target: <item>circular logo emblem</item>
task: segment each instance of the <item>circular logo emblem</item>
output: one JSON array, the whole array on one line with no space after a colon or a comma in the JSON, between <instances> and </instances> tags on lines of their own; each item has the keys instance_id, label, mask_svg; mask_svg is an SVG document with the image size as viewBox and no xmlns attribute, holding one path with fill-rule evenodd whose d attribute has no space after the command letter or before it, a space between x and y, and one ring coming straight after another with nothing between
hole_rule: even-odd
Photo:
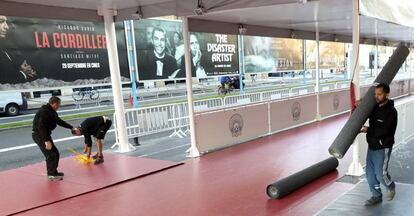
<instances>
[{"instance_id":1,"label":"circular logo emblem","mask_svg":"<svg viewBox=\"0 0 414 216\"><path fill-rule=\"evenodd\" d=\"M334 95L333 100L333 106L334 110L337 110L340 104L340 100L338 95Z\"/></svg>"},{"instance_id":2,"label":"circular logo emblem","mask_svg":"<svg viewBox=\"0 0 414 216\"><path fill-rule=\"evenodd\" d=\"M299 102L294 102L292 105L291 111L292 115L294 121L296 121L300 119L301 111L301 106Z\"/></svg>"},{"instance_id":3,"label":"circular logo emblem","mask_svg":"<svg viewBox=\"0 0 414 216\"><path fill-rule=\"evenodd\" d=\"M229 120L229 128L232 135L232 137L237 137L241 136L243 127L243 119L241 115L239 114L233 114Z\"/></svg>"}]
</instances>

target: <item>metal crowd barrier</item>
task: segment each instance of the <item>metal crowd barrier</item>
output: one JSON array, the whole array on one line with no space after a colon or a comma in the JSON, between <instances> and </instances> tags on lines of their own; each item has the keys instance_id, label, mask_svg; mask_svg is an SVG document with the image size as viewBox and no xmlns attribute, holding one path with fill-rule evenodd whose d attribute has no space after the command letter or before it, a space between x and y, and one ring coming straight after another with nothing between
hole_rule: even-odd
<instances>
[{"instance_id":1,"label":"metal crowd barrier","mask_svg":"<svg viewBox=\"0 0 414 216\"><path fill-rule=\"evenodd\" d=\"M294 87L290 89L290 96L297 96L302 95L311 94L315 92L315 86L313 85L308 85L306 86Z\"/></svg>"},{"instance_id":2,"label":"metal crowd barrier","mask_svg":"<svg viewBox=\"0 0 414 216\"><path fill-rule=\"evenodd\" d=\"M76 109L81 109L82 107L82 105L86 105L89 104L87 105L94 104L95 106L99 106L101 105L101 101L102 99L103 98L99 97L96 99L92 99L88 97L84 98L83 99L78 101L74 100L75 105Z\"/></svg>"},{"instance_id":3,"label":"metal crowd barrier","mask_svg":"<svg viewBox=\"0 0 414 216\"><path fill-rule=\"evenodd\" d=\"M135 138L147 135L171 131L170 137L178 137L183 138L189 134L188 104L185 101L184 103L180 103L158 106L130 109L125 110L126 123L128 138ZM222 98L215 98L203 100L198 100L194 101L194 106L195 112L199 112L217 109L221 109L227 107L243 105L254 103L278 100L290 97L307 95L315 92L314 84L305 86L290 88L240 95L233 95ZM349 88L349 82L345 82L332 83L326 85L329 90ZM118 141L118 136L116 133L116 137Z\"/></svg>"},{"instance_id":4,"label":"metal crowd barrier","mask_svg":"<svg viewBox=\"0 0 414 216\"><path fill-rule=\"evenodd\" d=\"M283 89L270 91L262 92L262 100L275 100L288 97L290 96L290 89L286 88L288 89Z\"/></svg>"},{"instance_id":5,"label":"metal crowd barrier","mask_svg":"<svg viewBox=\"0 0 414 216\"><path fill-rule=\"evenodd\" d=\"M126 123L127 135L129 139L136 138L142 136L164 132L173 131L170 137L176 136L181 138L185 136L190 132L189 128L188 111L188 107L187 103L180 103L168 105L158 106L141 108L129 109L125 110L125 117ZM119 134L115 133L117 143L118 141L118 135ZM116 114L115 116L115 112L113 116L115 122ZM118 127L114 124L115 129Z\"/></svg>"},{"instance_id":6,"label":"metal crowd barrier","mask_svg":"<svg viewBox=\"0 0 414 216\"><path fill-rule=\"evenodd\" d=\"M204 111L204 110L220 108L220 107L224 107L224 100L221 98L213 98L215 99L200 100L194 101L194 106L195 112Z\"/></svg>"}]
</instances>

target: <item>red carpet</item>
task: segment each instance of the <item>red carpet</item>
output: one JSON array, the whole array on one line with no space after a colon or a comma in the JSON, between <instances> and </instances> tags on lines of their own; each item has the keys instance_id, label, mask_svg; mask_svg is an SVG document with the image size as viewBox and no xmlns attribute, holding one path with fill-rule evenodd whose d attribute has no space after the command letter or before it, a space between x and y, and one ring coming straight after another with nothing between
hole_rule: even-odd
<instances>
[{"instance_id":1,"label":"red carpet","mask_svg":"<svg viewBox=\"0 0 414 216\"><path fill-rule=\"evenodd\" d=\"M17 169L3 172L0 172L0 215L6 215L16 213L41 206L56 202L93 191L107 187L132 179L137 178L179 165L179 163L126 156L115 154L105 154L105 163L97 166L92 164L88 165L80 164L74 161L72 157L61 159L59 169L65 173L65 177L63 181L57 182L51 182L47 180L45 172L45 163L40 163Z\"/></svg>"},{"instance_id":2,"label":"red carpet","mask_svg":"<svg viewBox=\"0 0 414 216\"><path fill-rule=\"evenodd\" d=\"M34 209L18 215L38 216L51 215L78 215L101 216L112 215L133 216L137 215L162 216L167 215L171 216L192 215L196 216L239 215L294 215L303 216L312 215L336 198L350 189L354 185L334 182L340 177L344 175L350 161L351 151L347 155L340 163L338 170L310 184L288 196L280 200L269 200L266 194L265 189L268 184L311 165L329 156L327 149L347 119L347 114L334 118L260 139L220 151L212 153L196 159L187 161L184 165L158 173L130 181L60 202Z\"/></svg>"}]
</instances>

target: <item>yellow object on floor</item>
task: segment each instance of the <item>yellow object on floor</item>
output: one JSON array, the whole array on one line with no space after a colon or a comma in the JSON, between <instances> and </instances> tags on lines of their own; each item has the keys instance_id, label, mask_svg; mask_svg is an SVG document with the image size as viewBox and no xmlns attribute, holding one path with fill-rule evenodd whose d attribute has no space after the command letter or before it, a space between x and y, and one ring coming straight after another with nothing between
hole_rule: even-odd
<instances>
[{"instance_id":1,"label":"yellow object on floor","mask_svg":"<svg viewBox=\"0 0 414 216\"><path fill-rule=\"evenodd\" d=\"M78 152L72 148L68 147L68 149L76 155L74 159L74 160L78 162L78 163L85 164L93 163L94 161L94 159L93 158L89 158L85 155L82 154Z\"/></svg>"}]
</instances>

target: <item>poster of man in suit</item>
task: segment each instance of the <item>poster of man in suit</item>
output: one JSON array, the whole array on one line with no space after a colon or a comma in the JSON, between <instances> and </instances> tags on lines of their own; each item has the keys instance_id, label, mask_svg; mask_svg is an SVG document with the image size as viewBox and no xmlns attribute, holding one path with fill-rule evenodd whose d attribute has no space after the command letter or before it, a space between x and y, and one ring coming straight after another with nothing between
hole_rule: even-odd
<instances>
[{"instance_id":1,"label":"poster of man in suit","mask_svg":"<svg viewBox=\"0 0 414 216\"><path fill-rule=\"evenodd\" d=\"M140 81L153 80L170 80L185 79L186 76L184 51L182 31L182 24L180 20L143 19L145 20L134 21L136 47L138 67L138 76ZM189 32L189 41L191 60L191 71L192 77L202 78L206 78L210 76L218 76L238 73L238 55L237 36L211 33Z\"/></svg>"}]
</instances>

